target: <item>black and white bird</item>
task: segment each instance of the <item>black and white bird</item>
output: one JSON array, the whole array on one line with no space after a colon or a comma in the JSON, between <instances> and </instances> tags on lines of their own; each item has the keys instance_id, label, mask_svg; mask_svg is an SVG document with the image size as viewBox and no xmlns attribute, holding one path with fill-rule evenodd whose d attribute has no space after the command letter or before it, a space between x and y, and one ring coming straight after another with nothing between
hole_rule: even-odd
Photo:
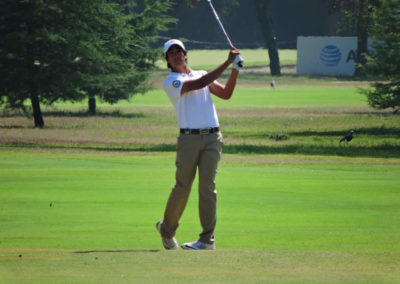
<instances>
[{"instance_id":1,"label":"black and white bird","mask_svg":"<svg viewBox=\"0 0 400 284\"><path fill-rule=\"evenodd\" d=\"M347 143L351 141L353 138L353 136L354 130L350 130L349 134L340 139L340 142L339 143L346 141Z\"/></svg>"},{"instance_id":2,"label":"black and white bird","mask_svg":"<svg viewBox=\"0 0 400 284\"><path fill-rule=\"evenodd\" d=\"M270 86L274 89L276 85L274 80L272 80L270 84Z\"/></svg>"}]
</instances>

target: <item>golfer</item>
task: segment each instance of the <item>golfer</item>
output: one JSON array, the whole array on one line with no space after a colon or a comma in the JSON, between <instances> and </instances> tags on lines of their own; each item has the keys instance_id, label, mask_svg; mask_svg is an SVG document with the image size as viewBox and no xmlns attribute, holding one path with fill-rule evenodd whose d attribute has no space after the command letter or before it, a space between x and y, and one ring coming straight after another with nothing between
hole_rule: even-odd
<instances>
[{"instance_id":1,"label":"golfer","mask_svg":"<svg viewBox=\"0 0 400 284\"><path fill-rule=\"evenodd\" d=\"M173 187L168 200L164 214L164 219L156 224L157 229L161 235L163 244L165 249L178 249L178 244L174 236L177 230L180 219L187 203L193 181L198 169L199 181L199 213L202 230L197 241L182 244L182 248L198 250L206 249L211 250L215 249L214 231L216 224L216 218L217 194L215 182L218 164L221 155L223 142L216 110L210 94L211 93L222 99L230 99L234 90L239 72L239 50L232 48L226 61L211 72L191 70L188 65L186 48L181 41L173 39L166 42L164 46L164 54L171 72L163 82L163 87L175 108L180 133L177 143L176 168L176 183ZM233 63L233 68L225 86L215 80Z\"/></svg>"}]
</instances>

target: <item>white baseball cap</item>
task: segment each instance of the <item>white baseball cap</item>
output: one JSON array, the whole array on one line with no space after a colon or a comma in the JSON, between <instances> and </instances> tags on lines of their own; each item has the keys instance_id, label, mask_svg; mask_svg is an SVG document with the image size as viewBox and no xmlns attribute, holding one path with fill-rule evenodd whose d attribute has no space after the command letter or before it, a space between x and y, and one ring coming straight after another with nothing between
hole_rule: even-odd
<instances>
[{"instance_id":1,"label":"white baseball cap","mask_svg":"<svg viewBox=\"0 0 400 284\"><path fill-rule=\"evenodd\" d=\"M169 50L171 46L176 45L178 45L180 47L186 52L186 49L182 41L181 41L177 39L172 39L168 41L164 44L164 54L165 56L168 50Z\"/></svg>"}]
</instances>

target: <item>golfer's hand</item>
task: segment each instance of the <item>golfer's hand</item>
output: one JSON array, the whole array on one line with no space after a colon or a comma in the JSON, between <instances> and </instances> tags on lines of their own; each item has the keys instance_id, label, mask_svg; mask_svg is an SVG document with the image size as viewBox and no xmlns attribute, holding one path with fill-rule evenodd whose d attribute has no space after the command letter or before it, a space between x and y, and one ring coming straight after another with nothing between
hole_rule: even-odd
<instances>
[{"instance_id":1,"label":"golfer's hand","mask_svg":"<svg viewBox=\"0 0 400 284\"><path fill-rule=\"evenodd\" d=\"M240 55L240 52L234 47L232 47L229 54L228 59L228 61L230 64L234 62L235 58L239 55Z\"/></svg>"},{"instance_id":2,"label":"golfer's hand","mask_svg":"<svg viewBox=\"0 0 400 284\"><path fill-rule=\"evenodd\" d=\"M233 65L233 69L237 69L235 70L239 71L239 69L243 67L244 61L242 57L241 58L240 53L236 48L232 47L229 55L228 60L231 60L233 56L233 62L232 60Z\"/></svg>"}]
</instances>

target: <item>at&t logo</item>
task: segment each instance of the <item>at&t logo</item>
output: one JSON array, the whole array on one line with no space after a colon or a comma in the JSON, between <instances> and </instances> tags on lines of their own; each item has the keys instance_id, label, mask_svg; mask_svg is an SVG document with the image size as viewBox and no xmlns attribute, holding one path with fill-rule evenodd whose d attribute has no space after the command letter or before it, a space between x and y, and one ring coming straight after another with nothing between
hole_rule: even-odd
<instances>
[{"instance_id":1,"label":"at&t logo","mask_svg":"<svg viewBox=\"0 0 400 284\"><path fill-rule=\"evenodd\" d=\"M326 45L322 50L320 54L320 59L323 65L324 64L325 66L332 67L337 66L339 63L342 57L342 55L340 49L334 45Z\"/></svg>"}]
</instances>

